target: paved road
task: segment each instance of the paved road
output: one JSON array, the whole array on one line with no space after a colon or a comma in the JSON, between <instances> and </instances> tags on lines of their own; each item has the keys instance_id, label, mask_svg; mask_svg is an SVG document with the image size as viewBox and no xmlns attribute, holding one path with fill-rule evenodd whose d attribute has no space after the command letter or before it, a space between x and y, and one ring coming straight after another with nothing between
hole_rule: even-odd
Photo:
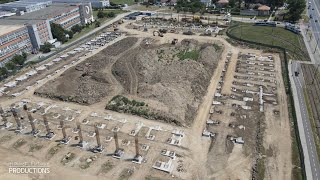
<instances>
[{"instance_id":1,"label":"paved road","mask_svg":"<svg viewBox=\"0 0 320 180\"><path fill-rule=\"evenodd\" d=\"M289 74L292 88L292 92L294 97L295 108L297 116L299 131L301 142L304 153L304 157L306 173L308 180L320 180L320 167L315 144L310 123L304 95L304 85L305 85L300 63L296 62L289 63ZM299 76L294 76L294 71L298 71L300 73Z\"/></svg>"},{"instance_id":2,"label":"paved road","mask_svg":"<svg viewBox=\"0 0 320 180\"><path fill-rule=\"evenodd\" d=\"M312 17L309 22L310 29L311 29L313 33L313 37L315 38L315 41L319 41L319 46L320 44L320 1L318 0L310 0L306 3L308 3L307 8L309 5L309 1L310 3L310 9L308 9L308 13L309 17L311 15ZM316 63L320 63L319 59ZM315 21L317 20L318 22ZM319 49L318 50L319 52Z\"/></svg>"}]
</instances>

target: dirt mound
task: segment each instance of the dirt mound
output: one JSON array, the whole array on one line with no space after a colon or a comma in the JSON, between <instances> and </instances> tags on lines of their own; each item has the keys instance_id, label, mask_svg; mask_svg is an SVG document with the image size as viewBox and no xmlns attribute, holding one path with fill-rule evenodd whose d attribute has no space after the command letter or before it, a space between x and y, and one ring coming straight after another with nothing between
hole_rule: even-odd
<instances>
[{"instance_id":1,"label":"dirt mound","mask_svg":"<svg viewBox=\"0 0 320 180\"><path fill-rule=\"evenodd\" d=\"M54 80L50 81L43 86L34 92L39 96L57 99L64 101L69 101L76 102L82 104L92 104L100 101L101 98L111 94L111 96L116 85L112 80L112 76L108 70L108 67L111 67L115 60L109 57L118 55L135 44L137 42L137 38L126 38L106 48L99 53L90 58L84 62L81 63L74 68L71 68L63 73L61 76Z\"/></svg>"},{"instance_id":2,"label":"dirt mound","mask_svg":"<svg viewBox=\"0 0 320 180\"><path fill-rule=\"evenodd\" d=\"M113 45L109 46L100 52L101 55L101 53L104 54L106 56L116 56L120 54L133 46L138 40L138 38L132 37L127 37L129 38L122 39L122 40L115 43Z\"/></svg>"},{"instance_id":3,"label":"dirt mound","mask_svg":"<svg viewBox=\"0 0 320 180\"><path fill-rule=\"evenodd\" d=\"M140 46L127 52L115 63L112 69L113 74L122 85L128 94L136 95L141 98L159 101L164 105L160 108L158 104L152 108L163 110L168 117L179 121L185 125L190 125L193 119L199 104L207 89L211 77L215 68L220 55L221 49L217 50L212 44L201 44L194 40L183 40L181 43L175 46L168 44L161 45L160 47L145 48ZM149 105L152 107L152 103Z\"/></svg>"},{"instance_id":4,"label":"dirt mound","mask_svg":"<svg viewBox=\"0 0 320 180\"><path fill-rule=\"evenodd\" d=\"M47 83L36 91L35 94L46 97L75 102L83 104L91 104L96 103L106 96L112 97L120 93L129 97L135 99L145 102L148 106L148 110L155 112L157 116L149 116L153 119L168 121L178 125L191 125L202 98L205 94L211 78L223 48L216 45L200 43L198 41L187 39L175 45L167 44L157 45L153 39L141 39L129 37L122 40L106 48L96 55L81 63L74 68L69 69L56 79Z\"/></svg>"}]
</instances>

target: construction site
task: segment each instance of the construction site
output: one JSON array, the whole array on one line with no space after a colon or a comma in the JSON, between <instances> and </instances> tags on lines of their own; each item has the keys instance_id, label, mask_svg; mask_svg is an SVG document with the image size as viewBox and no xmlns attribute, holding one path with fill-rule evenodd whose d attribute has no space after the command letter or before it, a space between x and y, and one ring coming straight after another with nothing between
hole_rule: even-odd
<instances>
[{"instance_id":1,"label":"construction site","mask_svg":"<svg viewBox=\"0 0 320 180\"><path fill-rule=\"evenodd\" d=\"M290 125L284 85L282 79L280 55L251 49L244 49L232 46L222 37L218 35L219 26L211 29L197 25L179 29L179 25L169 25L163 21L152 24L145 24L149 19L122 20L105 30L105 32L79 46L40 64L0 83L0 113L3 124L0 131L0 158L5 162L36 161L48 163L50 170L50 174L9 174L6 165L0 165L1 178L23 177L27 179L61 178L98 179L110 178L115 179L261 179L290 179L292 170Z\"/></svg>"}]
</instances>

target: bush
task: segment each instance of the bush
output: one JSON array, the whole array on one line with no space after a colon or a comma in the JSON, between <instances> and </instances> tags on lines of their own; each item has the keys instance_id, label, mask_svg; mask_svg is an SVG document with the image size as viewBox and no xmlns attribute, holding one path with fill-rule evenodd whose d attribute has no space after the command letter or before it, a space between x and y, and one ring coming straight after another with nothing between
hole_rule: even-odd
<instances>
[{"instance_id":1,"label":"bush","mask_svg":"<svg viewBox=\"0 0 320 180\"><path fill-rule=\"evenodd\" d=\"M71 31L74 33L80 33L82 31L83 27L84 26L82 26L78 24L76 25L72 27L71 26Z\"/></svg>"},{"instance_id":2,"label":"bush","mask_svg":"<svg viewBox=\"0 0 320 180\"><path fill-rule=\"evenodd\" d=\"M104 18L105 17L105 13L103 11L99 10L97 14L97 16L100 20L100 18Z\"/></svg>"},{"instance_id":3,"label":"bush","mask_svg":"<svg viewBox=\"0 0 320 180\"><path fill-rule=\"evenodd\" d=\"M5 66L7 69L13 71L11 70L15 70L16 66L12 61L10 61L6 63Z\"/></svg>"},{"instance_id":4,"label":"bush","mask_svg":"<svg viewBox=\"0 0 320 180\"><path fill-rule=\"evenodd\" d=\"M98 21L95 22L95 27L100 27L101 23Z\"/></svg>"},{"instance_id":5,"label":"bush","mask_svg":"<svg viewBox=\"0 0 320 180\"><path fill-rule=\"evenodd\" d=\"M46 42L47 43L43 43L45 44L41 46L40 49L41 52L46 53L51 52L52 45L50 43Z\"/></svg>"},{"instance_id":6,"label":"bush","mask_svg":"<svg viewBox=\"0 0 320 180\"><path fill-rule=\"evenodd\" d=\"M66 32L61 25L53 23L51 25L51 29L53 37L54 38L55 38L59 41L63 43L67 42L68 40L66 36Z\"/></svg>"}]
</instances>

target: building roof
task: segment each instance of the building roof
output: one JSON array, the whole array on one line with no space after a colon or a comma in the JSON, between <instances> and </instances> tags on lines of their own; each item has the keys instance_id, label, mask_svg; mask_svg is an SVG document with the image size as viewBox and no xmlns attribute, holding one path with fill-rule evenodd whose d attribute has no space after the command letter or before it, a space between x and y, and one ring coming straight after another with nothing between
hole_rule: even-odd
<instances>
[{"instance_id":1,"label":"building roof","mask_svg":"<svg viewBox=\"0 0 320 180\"><path fill-rule=\"evenodd\" d=\"M0 36L4 35L5 34L19 29L25 26L21 25L3 25L0 20Z\"/></svg>"},{"instance_id":2,"label":"building roof","mask_svg":"<svg viewBox=\"0 0 320 180\"><path fill-rule=\"evenodd\" d=\"M258 10L263 11L269 11L270 9L270 7L265 5L263 5L259 7Z\"/></svg>"},{"instance_id":3,"label":"building roof","mask_svg":"<svg viewBox=\"0 0 320 180\"><path fill-rule=\"evenodd\" d=\"M78 5L70 5L61 3L57 3L49 6L46 8L40 9L40 10L28 13L21 16L13 16L5 19L12 20L23 20L27 21L36 20L45 20L53 18L53 17L64 13L72 10L79 7L76 6Z\"/></svg>"},{"instance_id":4,"label":"building roof","mask_svg":"<svg viewBox=\"0 0 320 180\"><path fill-rule=\"evenodd\" d=\"M70 11L75 8L79 8L75 5L71 5L59 3L57 3L46 8L42 9L19 16L11 16L7 18L3 19L0 19L0 24L3 25L10 25L12 26L18 24L18 25L33 24L37 23L42 22L45 20L47 20L53 18L53 17L64 13Z\"/></svg>"},{"instance_id":5,"label":"building roof","mask_svg":"<svg viewBox=\"0 0 320 180\"><path fill-rule=\"evenodd\" d=\"M0 4L0 7L10 7L14 8L21 7L19 8L26 7L36 6L43 5L47 5L52 3L52 1L47 0L42 2L32 1L16 1L3 4Z\"/></svg>"},{"instance_id":6,"label":"building roof","mask_svg":"<svg viewBox=\"0 0 320 180\"><path fill-rule=\"evenodd\" d=\"M221 4L228 4L229 2L229 0L220 0L216 3Z\"/></svg>"}]
</instances>

